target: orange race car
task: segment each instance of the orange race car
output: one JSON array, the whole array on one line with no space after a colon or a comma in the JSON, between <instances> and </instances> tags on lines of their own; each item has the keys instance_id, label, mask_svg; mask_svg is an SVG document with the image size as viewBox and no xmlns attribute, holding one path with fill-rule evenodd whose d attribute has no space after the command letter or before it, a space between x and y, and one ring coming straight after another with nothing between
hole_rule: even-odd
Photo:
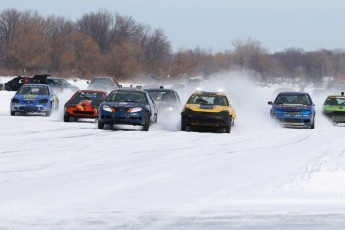
<instances>
[{"instance_id":1,"label":"orange race car","mask_svg":"<svg viewBox=\"0 0 345 230\"><path fill-rule=\"evenodd\" d=\"M98 116L98 108L101 103L106 99L107 95L107 93L102 91L90 90L79 90L65 103L64 110L64 122L76 121L80 118L97 118Z\"/></svg>"}]
</instances>

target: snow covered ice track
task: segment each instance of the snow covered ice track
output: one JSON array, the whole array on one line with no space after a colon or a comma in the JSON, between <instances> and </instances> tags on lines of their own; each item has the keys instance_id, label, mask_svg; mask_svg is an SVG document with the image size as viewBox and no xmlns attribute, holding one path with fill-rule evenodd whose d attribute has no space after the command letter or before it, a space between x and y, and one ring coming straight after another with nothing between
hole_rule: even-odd
<instances>
[{"instance_id":1,"label":"snow covered ice track","mask_svg":"<svg viewBox=\"0 0 345 230\"><path fill-rule=\"evenodd\" d=\"M230 134L203 132L185 132L166 130L163 123L153 124L149 132L118 130L98 130L95 122L66 123L62 122L62 111L49 117L23 116L10 117L7 105L0 108L1 127L0 132L0 229L186 229L308 229L343 229L345 217L345 150L344 139L345 127L333 126L318 113L315 130L301 129L285 129L270 123L267 105L262 103L266 111L254 119L244 113L247 109L238 105L239 118ZM10 97L7 92L1 92L0 102L6 105Z\"/></svg>"}]
</instances>

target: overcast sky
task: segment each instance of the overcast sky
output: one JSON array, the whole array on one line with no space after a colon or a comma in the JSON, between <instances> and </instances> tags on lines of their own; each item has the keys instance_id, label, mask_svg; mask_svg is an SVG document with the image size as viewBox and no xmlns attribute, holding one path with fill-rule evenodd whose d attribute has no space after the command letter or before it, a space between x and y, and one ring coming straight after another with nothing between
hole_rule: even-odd
<instances>
[{"instance_id":1,"label":"overcast sky","mask_svg":"<svg viewBox=\"0 0 345 230\"><path fill-rule=\"evenodd\" d=\"M111 12L116 12L123 16L131 16L139 23L145 23L157 28L162 28L170 41L174 51L183 48L189 48L193 49L198 46L206 49L211 48L215 51L233 50L232 41L239 39L243 40L250 38L261 42L264 48L272 52L282 51L287 48L301 48L307 51L314 51L322 48L329 49L345 48L345 0L0 0L2 10L12 8L22 11L27 9L36 10L43 16L53 15L65 17L74 21L86 13L95 12L103 8Z\"/></svg>"}]
</instances>

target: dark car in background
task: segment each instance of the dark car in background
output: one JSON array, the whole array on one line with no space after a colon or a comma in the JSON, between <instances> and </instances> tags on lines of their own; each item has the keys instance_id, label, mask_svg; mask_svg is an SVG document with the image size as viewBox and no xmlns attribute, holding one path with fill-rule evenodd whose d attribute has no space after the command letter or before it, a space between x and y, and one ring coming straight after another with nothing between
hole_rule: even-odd
<instances>
[{"instance_id":1,"label":"dark car in background","mask_svg":"<svg viewBox=\"0 0 345 230\"><path fill-rule=\"evenodd\" d=\"M132 125L136 126L137 125L143 126L143 131L148 131L151 123L155 123L157 120L157 108L147 91L143 91L139 88L127 89L119 88L119 89L112 91L104 102L99 105L98 129L103 129L105 124L112 125L117 124Z\"/></svg>"},{"instance_id":2,"label":"dark car in background","mask_svg":"<svg viewBox=\"0 0 345 230\"><path fill-rule=\"evenodd\" d=\"M175 90L171 89L167 89L162 86L158 87L160 88L150 88L143 90L147 92L148 92L151 97L158 106L158 110L160 114L162 113L166 113L165 115L169 114L170 113L177 113L178 116L181 108L181 102L180 98L178 94Z\"/></svg>"},{"instance_id":3,"label":"dark car in background","mask_svg":"<svg viewBox=\"0 0 345 230\"><path fill-rule=\"evenodd\" d=\"M43 75L37 75L33 76L32 81L33 83L44 84L50 85L55 91L62 91L66 90L77 91L79 90L79 88L73 85L63 78L57 77L53 77L49 75L45 74L41 74Z\"/></svg>"},{"instance_id":4,"label":"dark car in background","mask_svg":"<svg viewBox=\"0 0 345 230\"><path fill-rule=\"evenodd\" d=\"M118 82L113 80L113 78L109 77L92 77L90 81L86 82L89 84L87 88L90 90L97 90L109 92L116 89L118 85Z\"/></svg>"},{"instance_id":5,"label":"dark car in background","mask_svg":"<svg viewBox=\"0 0 345 230\"><path fill-rule=\"evenodd\" d=\"M315 110L313 102L309 94L305 92L282 92L277 95L273 103L271 100L267 103L272 106L270 110L270 117L278 121L286 127L308 128L315 129Z\"/></svg>"},{"instance_id":6,"label":"dark car in background","mask_svg":"<svg viewBox=\"0 0 345 230\"><path fill-rule=\"evenodd\" d=\"M4 84L4 89L8 91L16 91L24 84L26 84L33 83L33 82L32 78L25 76L18 76L10 80Z\"/></svg>"},{"instance_id":7,"label":"dark car in background","mask_svg":"<svg viewBox=\"0 0 345 230\"><path fill-rule=\"evenodd\" d=\"M65 104L64 107L64 122L76 121L80 118L97 118L98 116L98 108L101 103L107 98L107 93L103 91L87 90L80 90L75 93L72 96Z\"/></svg>"}]
</instances>

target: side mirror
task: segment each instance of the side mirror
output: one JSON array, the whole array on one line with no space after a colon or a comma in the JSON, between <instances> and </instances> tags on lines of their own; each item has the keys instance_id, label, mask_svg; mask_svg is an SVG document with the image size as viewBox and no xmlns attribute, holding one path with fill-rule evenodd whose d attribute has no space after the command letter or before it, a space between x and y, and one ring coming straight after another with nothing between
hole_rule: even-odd
<instances>
[{"instance_id":1,"label":"side mirror","mask_svg":"<svg viewBox=\"0 0 345 230\"><path fill-rule=\"evenodd\" d=\"M273 103L274 102L270 101L269 100L268 105L273 105Z\"/></svg>"},{"instance_id":2,"label":"side mirror","mask_svg":"<svg viewBox=\"0 0 345 230\"><path fill-rule=\"evenodd\" d=\"M90 81L85 82L88 84L90 84Z\"/></svg>"}]
</instances>

